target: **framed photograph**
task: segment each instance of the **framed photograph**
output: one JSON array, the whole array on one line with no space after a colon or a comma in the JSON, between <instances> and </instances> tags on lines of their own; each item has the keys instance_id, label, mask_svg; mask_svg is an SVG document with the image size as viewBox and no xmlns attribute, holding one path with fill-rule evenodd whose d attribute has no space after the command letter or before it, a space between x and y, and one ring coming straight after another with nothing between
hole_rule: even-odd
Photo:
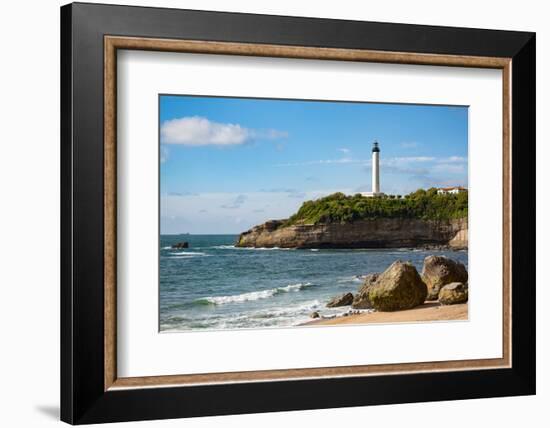
<instances>
[{"instance_id":1,"label":"framed photograph","mask_svg":"<svg viewBox=\"0 0 550 428\"><path fill-rule=\"evenodd\" d=\"M533 33L75 3L61 8L61 190L62 194L61 373L61 420L77 424L535 394L535 37Z\"/></svg>"}]
</instances>

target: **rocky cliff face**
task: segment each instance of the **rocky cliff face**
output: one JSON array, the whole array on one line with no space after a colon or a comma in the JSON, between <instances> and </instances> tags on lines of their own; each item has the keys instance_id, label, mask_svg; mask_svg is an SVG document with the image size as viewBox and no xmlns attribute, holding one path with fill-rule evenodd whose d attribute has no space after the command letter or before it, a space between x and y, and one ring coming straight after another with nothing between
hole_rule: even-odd
<instances>
[{"instance_id":1,"label":"rocky cliff face","mask_svg":"<svg viewBox=\"0 0 550 428\"><path fill-rule=\"evenodd\" d=\"M236 244L240 247L251 247L310 248L400 248L404 247L445 246L457 249L468 248L468 229L467 218L451 220L382 219L363 220L345 224L337 223L310 225L301 225L283 226L284 220L272 220L267 222L241 234Z\"/></svg>"}]
</instances>

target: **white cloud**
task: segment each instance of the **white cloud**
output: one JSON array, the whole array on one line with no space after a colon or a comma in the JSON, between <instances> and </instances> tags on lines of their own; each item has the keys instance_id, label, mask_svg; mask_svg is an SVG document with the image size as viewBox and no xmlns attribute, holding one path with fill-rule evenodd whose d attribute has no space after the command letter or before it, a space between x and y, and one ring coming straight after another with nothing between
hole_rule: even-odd
<instances>
[{"instance_id":1,"label":"white cloud","mask_svg":"<svg viewBox=\"0 0 550 428\"><path fill-rule=\"evenodd\" d=\"M257 130L244 127L238 124L224 123L215 122L203 117L197 116L185 117L164 121L161 126L161 140L163 144L175 144L191 146L217 145L222 146L239 145L257 139L279 139L288 136L286 132L273 129L263 130Z\"/></svg>"},{"instance_id":2,"label":"white cloud","mask_svg":"<svg viewBox=\"0 0 550 428\"><path fill-rule=\"evenodd\" d=\"M339 148L338 150L343 153L347 155L348 154L350 153L350 149L346 148Z\"/></svg>"},{"instance_id":3,"label":"white cloud","mask_svg":"<svg viewBox=\"0 0 550 428\"><path fill-rule=\"evenodd\" d=\"M241 144L247 141L250 137L248 129L235 124L225 124L212 122L205 118L194 116L168 120L162 123L161 130L161 139L164 144L179 144L196 146L207 145L228 145Z\"/></svg>"},{"instance_id":4,"label":"white cloud","mask_svg":"<svg viewBox=\"0 0 550 428\"><path fill-rule=\"evenodd\" d=\"M280 167L305 166L314 165L337 164L362 163L368 162L365 160L354 159L347 157L346 158L332 159L320 160L316 160L300 162L295 162L278 164L274 165Z\"/></svg>"},{"instance_id":5,"label":"white cloud","mask_svg":"<svg viewBox=\"0 0 550 428\"><path fill-rule=\"evenodd\" d=\"M306 195L307 194L297 189L291 188L273 188L271 189L261 189L260 192L271 193L285 193L289 196L288 197L301 199L305 198Z\"/></svg>"},{"instance_id":6,"label":"white cloud","mask_svg":"<svg viewBox=\"0 0 550 428\"><path fill-rule=\"evenodd\" d=\"M466 157L458 156L449 156L451 157L444 158L440 158L439 157L438 162L443 163L467 163L467 159Z\"/></svg>"},{"instance_id":7,"label":"white cloud","mask_svg":"<svg viewBox=\"0 0 550 428\"><path fill-rule=\"evenodd\" d=\"M243 194L239 194L228 203L226 203L222 205L220 205L220 208L231 209L237 209L241 207L245 202L247 200L247 196Z\"/></svg>"},{"instance_id":8,"label":"white cloud","mask_svg":"<svg viewBox=\"0 0 550 428\"><path fill-rule=\"evenodd\" d=\"M433 167L433 170L436 171L440 172L457 174L462 173L466 171L465 166L464 164L460 163L439 163Z\"/></svg>"},{"instance_id":9,"label":"white cloud","mask_svg":"<svg viewBox=\"0 0 550 428\"><path fill-rule=\"evenodd\" d=\"M434 161L437 159L435 157L421 156L414 156L410 157L399 157L389 158L385 160L382 157L381 162L381 163L386 162L389 164L405 163L409 163L430 162Z\"/></svg>"},{"instance_id":10,"label":"white cloud","mask_svg":"<svg viewBox=\"0 0 550 428\"><path fill-rule=\"evenodd\" d=\"M315 160L307 161L277 164L274 166L284 167L319 165L342 164L361 164L370 165L372 159L356 159L349 157L341 157L343 158L333 159ZM414 163L433 162L438 160L434 157L418 156L415 157L403 157L383 158L379 161L381 165L392 166L404 165Z\"/></svg>"},{"instance_id":11,"label":"white cloud","mask_svg":"<svg viewBox=\"0 0 550 428\"><path fill-rule=\"evenodd\" d=\"M183 232L196 233L239 233L270 219L282 219L294 214L305 200L315 199L339 191L346 193L351 193L353 189L322 189L301 192L283 188L266 191L220 193L180 194L182 195L166 194L161 195L161 233L179 233ZM231 209L220 209L221 205L231 206Z\"/></svg>"}]
</instances>

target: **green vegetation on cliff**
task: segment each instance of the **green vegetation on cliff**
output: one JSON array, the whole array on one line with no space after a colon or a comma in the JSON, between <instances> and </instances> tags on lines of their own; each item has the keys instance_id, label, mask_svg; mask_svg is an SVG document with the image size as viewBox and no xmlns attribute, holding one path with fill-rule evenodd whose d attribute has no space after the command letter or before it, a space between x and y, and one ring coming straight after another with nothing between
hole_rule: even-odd
<instances>
[{"instance_id":1,"label":"green vegetation on cliff","mask_svg":"<svg viewBox=\"0 0 550 428\"><path fill-rule=\"evenodd\" d=\"M387 195L375 197L365 197L359 194L347 196L342 193L337 193L315 200L304 202L298 211L285 222L283 226L298 224L347 223L364 219L395 218L412 218L428 220L445 220L468 217L468 192L456 194L438 194L435 188L426 190L420 189L403 197L399 195Z\"/></svg>"}]
</instances>

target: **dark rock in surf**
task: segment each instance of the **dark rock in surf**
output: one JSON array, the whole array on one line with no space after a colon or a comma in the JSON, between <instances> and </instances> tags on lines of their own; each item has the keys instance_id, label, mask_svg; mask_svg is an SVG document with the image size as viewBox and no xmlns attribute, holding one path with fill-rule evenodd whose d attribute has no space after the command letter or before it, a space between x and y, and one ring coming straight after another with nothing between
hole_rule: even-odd
<instances>
[{"instance_id":1,"label":"dark rock in surf","mask_svg":"<svg viewBox=\"0 0 550 428\"><path fill-rule=\"evenodd\" d=\"M189 248L189 243L185 241L184 242L180 242L173 245L172 246L171 248L174 249L182 249Z\"/></svg>"}]
</instances>

